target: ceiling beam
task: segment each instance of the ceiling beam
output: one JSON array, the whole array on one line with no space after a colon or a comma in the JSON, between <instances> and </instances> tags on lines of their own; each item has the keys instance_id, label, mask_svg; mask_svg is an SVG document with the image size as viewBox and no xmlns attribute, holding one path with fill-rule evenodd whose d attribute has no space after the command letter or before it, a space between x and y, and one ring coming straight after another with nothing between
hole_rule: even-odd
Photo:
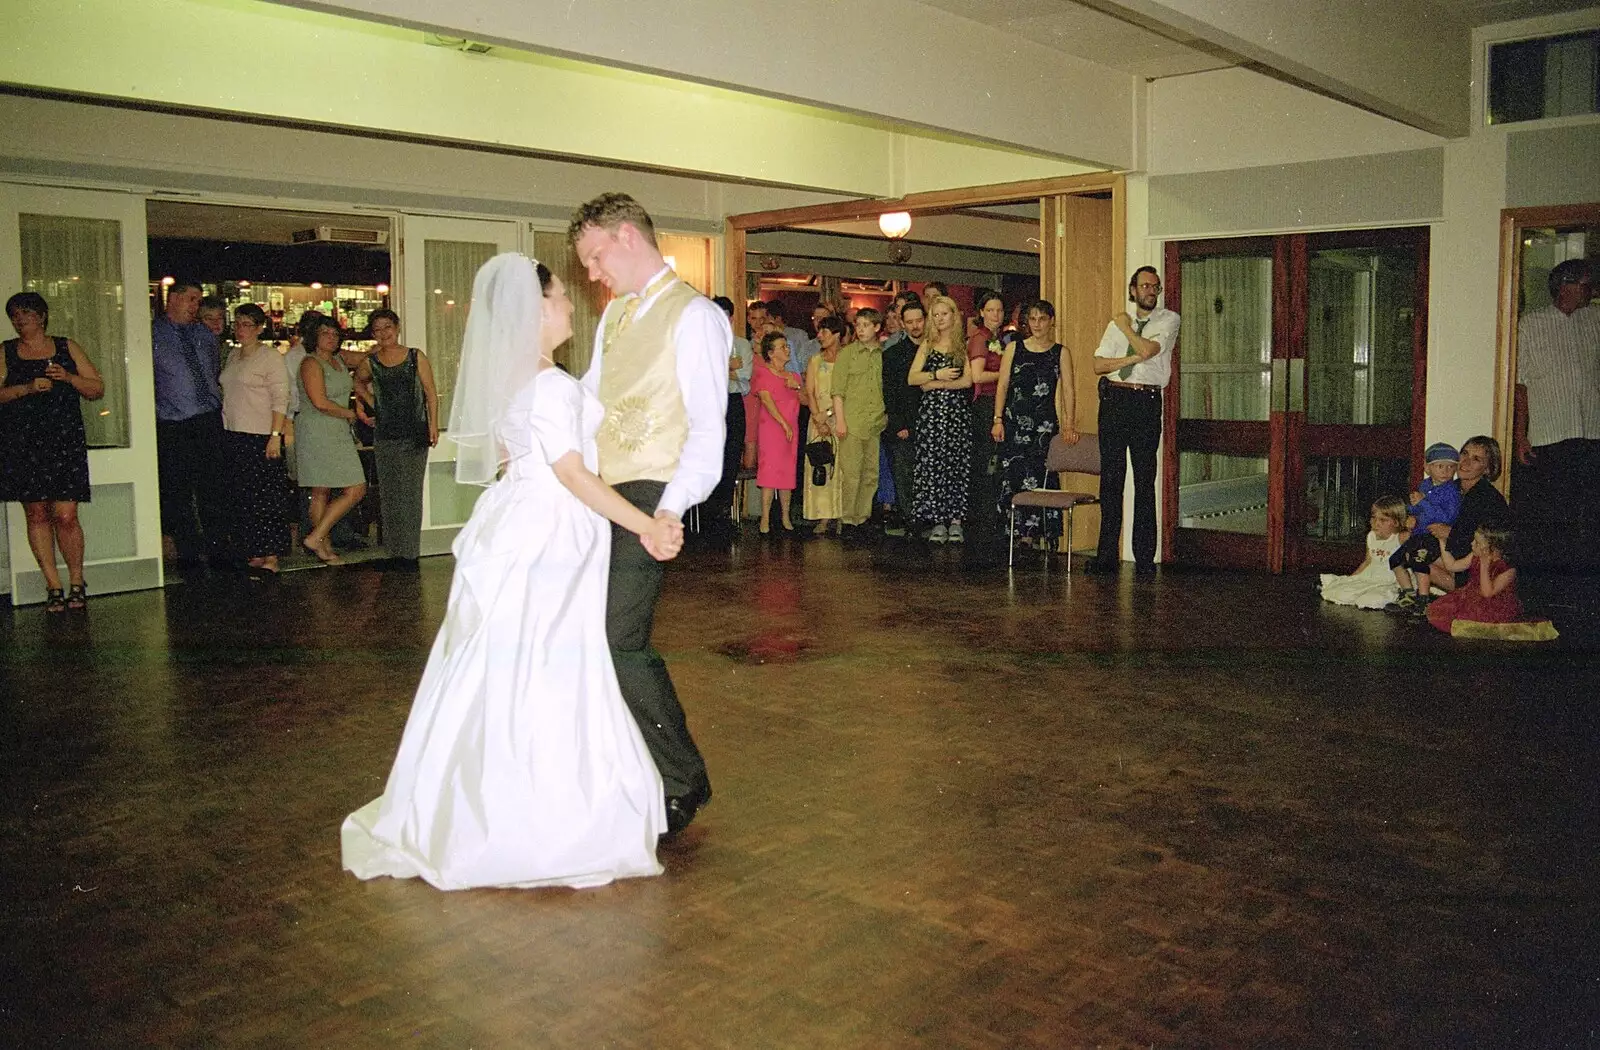
<instances>
[{"instance_id":1,"label":"ceiling beam","mask_svg":"<svg viewBox=\"0 0 1600 1050\"><path fill-rule=\"evenodd\" d=\"M1463 137L1470 131L1471 30L1466 20L1434 0L1344 0L1340 2L1286 3L1281 0L1084 0L1085 4L1151 28L1177 39L1198 41L1233 54L1275 76L1440 136Z\"/></svg>"}]
</instances>

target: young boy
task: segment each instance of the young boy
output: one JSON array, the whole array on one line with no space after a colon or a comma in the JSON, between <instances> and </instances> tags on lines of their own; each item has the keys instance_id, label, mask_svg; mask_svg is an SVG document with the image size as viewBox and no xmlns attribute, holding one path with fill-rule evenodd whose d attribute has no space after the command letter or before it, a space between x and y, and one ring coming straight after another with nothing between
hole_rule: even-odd
<instances>
[{"instance_id":1,"label":"young boy","mask_svg":"<svg viewBox=\"0 0 1600 1050\"><path fill-rule=\"evenodd\" d=\"M836 456L841 489L841 519L844 525L854 527L864 525L871 517L878 481L880 438L887 419L883 394L883 366L878 334L881 327L881 314L872 307L857 311L854 321L855 341L842 348L834 368L832 383L832 401L839 439Z\"/></svg>"},{"instance_id":2,"label":"young boy","mask_svg":"<svg viewBox=\"0 0 1600 1050\"><path fill-rule=\"evenodd\" d=\"M1429 529L1436 525L1448 527L1454 522L1460 506L1460 489L1454 479L1459 459L1456 449L1442 442L1430 445L1425 454L1425 477L1410 497L1408 524L1411 536L1389 559L1400 592L1392 608L1409 612L1425 606L1430 599L1428 582L1429 566L1439 557L1442 540Z\"/></svg>"}]
</instances>

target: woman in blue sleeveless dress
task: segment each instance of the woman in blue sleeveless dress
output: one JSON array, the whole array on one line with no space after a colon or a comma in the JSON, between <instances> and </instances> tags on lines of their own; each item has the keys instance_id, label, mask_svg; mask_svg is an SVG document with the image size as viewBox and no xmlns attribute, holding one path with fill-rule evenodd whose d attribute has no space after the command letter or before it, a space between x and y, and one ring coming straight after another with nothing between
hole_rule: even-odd
<instances>
[{"instance_id":1,"label":"woman in blue sleeveless dress","mask_svg":"<svg viewBox=\"0 0 1600 1050\"><path fill-rule=\"evenodd\" d=\"M0 374L0 502L17 501L23 503L30 546L46 585L46 610L53 613L86 607L87 595L84 573L85 542L76 507L91 497L85 430L79 401L101 399L105 384L81 347L70 338L48 336L49 303L34 292L14 294L6 304L6 313L19 338L4 342L3 370ZM58 549L67 566L69 590L62 589L56 555Z\"/></svg>"}]
</instances>

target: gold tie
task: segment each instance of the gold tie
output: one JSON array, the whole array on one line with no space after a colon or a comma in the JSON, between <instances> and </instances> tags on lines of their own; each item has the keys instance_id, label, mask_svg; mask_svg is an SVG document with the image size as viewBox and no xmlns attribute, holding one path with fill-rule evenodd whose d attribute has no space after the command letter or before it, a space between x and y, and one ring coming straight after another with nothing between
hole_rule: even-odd
<instances>
[{"instance_id":1,"label":"gold tie","mask_svg":"<svg viewBox=\"0 0 1600 1050\"><path fill-rule=\"evenodd\" d=\"M624 300L622 308L614 322L610 327L609 336L604 343L607 349L619 335L627 329L635 317L643 302L661 292L676 279L676 275L670 269L640 292Z\"/></svg>"}]
</instances>

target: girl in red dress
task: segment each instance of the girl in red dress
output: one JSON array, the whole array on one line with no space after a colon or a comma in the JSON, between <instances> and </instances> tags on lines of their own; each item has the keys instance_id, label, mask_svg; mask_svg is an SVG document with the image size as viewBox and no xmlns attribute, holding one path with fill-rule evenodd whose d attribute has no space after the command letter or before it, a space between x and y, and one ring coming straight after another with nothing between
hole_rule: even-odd
<instances>
[{"instance_id":1,"label":"girl in red dress","mask_svg":"<svg viewBox=\"0 0 1600 1050\"><path fill-rule=\"evenodd\" d=\"M1440 562L1450 572L1471 571L1466 583L1431 603L1427 609L1428 620L1439 630L1450 634L1453 621L1462 620L1484 623L1508 623L1522 620L1522 608L1515 591L1516 570L1505 561L1504 553L1512 539L1512 531L1503 525L1483 524L1475 531L1469 553L1458 560L1447 552L1441 554Z\"/></svg>"}]
</instances>

